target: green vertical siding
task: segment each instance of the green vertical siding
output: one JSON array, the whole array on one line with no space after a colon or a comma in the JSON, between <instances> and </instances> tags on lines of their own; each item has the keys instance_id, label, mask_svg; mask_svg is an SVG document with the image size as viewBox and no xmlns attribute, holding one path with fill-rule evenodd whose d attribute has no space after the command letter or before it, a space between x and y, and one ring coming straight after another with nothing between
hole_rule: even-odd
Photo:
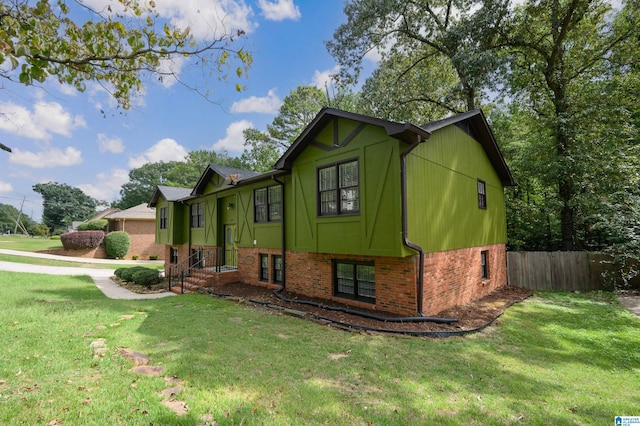
<instances>
[{"instance_id":1,"label":"green vertical siding","mask_svg":"<svg viewBox=\"0 0 640 426\"><path fill-rule=\"evenodd\" d=\"M156 205L156 236L155 240L157 244L164 244L168 245L185 243L187 235L184 231L185 210L185 206L179 203L172 202L168 202L163 198L161 198ZM159 229L160 224L159 217L161 208L167 207L167 229ZM188 221L188 215L186 217Z\"/></svg>"},{"instance_id":2,"label":"green vertical siding","mask_svg":"<svg viewBox=\"0 0 640 426\"><path fill-rule=\"evenodd\" d=\"M387 136L383 129L367 125L345 146L334 149L334 126L332 122L315 137L315 144L322 144L330 149L324 149L310 144L298 157L293 164L291 176L287 182L285 194L287 247L293 250L326 253L396 256L403 253L401 234L401 208L399 166L399 142ZM355 158L359 160L359 180L360 214L349 216L319 217L317 203L317 168ZM338 143L353 135L360 123L340 118L338 122Z\"/></svg>"},{"instance_id":3,"label":"green vertical siding","mask_svg":"<svg viewBox=\"0 0 640 426\"><path fill-rule=\"evenodd\" d=\"M450 126L434 132L430 138L412 151L407 158L408 184L409 237L411 241L422 246L427 252L432 252L506 242L506 225L503 187L481 145L473 138L455 126ZM487 189L487 210L478 208L477 179L485 180Z\"/></svg>"}]
</instances>

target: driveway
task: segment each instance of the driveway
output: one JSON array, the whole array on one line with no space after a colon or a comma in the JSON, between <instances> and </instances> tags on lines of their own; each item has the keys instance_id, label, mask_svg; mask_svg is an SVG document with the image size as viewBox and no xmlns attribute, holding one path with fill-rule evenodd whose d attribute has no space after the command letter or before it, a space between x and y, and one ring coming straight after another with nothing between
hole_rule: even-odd
<instances>
[{"instance_id":1,"label":"driveway","mask_svg":"<svg viewBox=\"0 0 640 426\"><path fill-rule=\"evenodd\" d=\"M152 294L140 294L134 293L116 284L110 277L112 277L115 269L121 265L127 265L134 264L141 265L158 262L99 259L75 258L65 256L0 249L0 254L6 254L27 257L33 257L51 259L73 262L88 263L113 264L114 268L103 269L50 266L16 263L12 262L0 261L0 270L6 271L36 273L54 275L87 275L91 277L99 289L108 297L114 299L128 299L132 300L141 299L153 299L176 295L173 293L167 292Z\"/></svg>"}]
</instances>

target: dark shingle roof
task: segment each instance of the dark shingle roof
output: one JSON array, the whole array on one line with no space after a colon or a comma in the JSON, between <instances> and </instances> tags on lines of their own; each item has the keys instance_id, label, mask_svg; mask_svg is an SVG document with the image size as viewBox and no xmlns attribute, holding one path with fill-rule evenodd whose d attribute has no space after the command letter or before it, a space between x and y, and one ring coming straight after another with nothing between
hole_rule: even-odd
<instances>
[{"instance_id":1,"label":"dark shingle roof","mask_svg":"<svg viewBox=\"0 0 640 426\"><path fill-rule=\"evenodd\" d=\"M148 207L155 207L157 203L160 196L171 202L178 201L189 197L191 193L191 189L187 188L166 186L161 185L156 188L149 202Z\"/></svg>"}]
</instances>

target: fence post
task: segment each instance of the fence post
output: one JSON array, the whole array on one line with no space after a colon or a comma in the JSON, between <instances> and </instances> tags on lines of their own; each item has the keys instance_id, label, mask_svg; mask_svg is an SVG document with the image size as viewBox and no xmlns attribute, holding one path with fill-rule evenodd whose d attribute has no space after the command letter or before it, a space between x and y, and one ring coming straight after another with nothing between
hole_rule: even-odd
<instances>
[{"instance_id":1,"label":"fence post","mask_svg":"<svg viewBox=\"0 0 640 426\"><path fill-rule=\"evenodd\" d=\"M184 270L181 270L181 294L185 293L184 292Z\"/></svg>"},{"instance_id":2,"label":"fence post","mask_svg":"<svg viewBox=\"0 0 640 426\"><path fill-rule=\"evenodd\" d=\"M172 265L169 269L168 286L168 291L171 291L171 281L173 273L173 269Z\"/></svg>"}]
</instances>

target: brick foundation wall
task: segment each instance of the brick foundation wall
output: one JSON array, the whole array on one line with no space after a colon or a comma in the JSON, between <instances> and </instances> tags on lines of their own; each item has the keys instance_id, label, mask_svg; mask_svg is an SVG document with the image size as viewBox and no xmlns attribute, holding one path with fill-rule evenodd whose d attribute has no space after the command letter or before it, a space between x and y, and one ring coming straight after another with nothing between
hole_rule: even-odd
<instances>
[{"instance_id":1,"label":"brick foundation wall","mask_svg":"<svg viewBox=\"0 0 640 426\"><path fill-rule=\"evenodd\" d=\"M164 246L155 243L155 220L142 220L128 219L124 221L117 221L117 230L123 231L129 234L131 241L131 245L125 257L129 259L136 254L141 259L147 259L152 255L158 256L158 259L162 260L165 250Z\"/></svg>"},{"instance_id":2,"label":"brick foundation wall","mask_svg":"<svg viewBox=\"0 0 640 426\"><path fill-rule=\"evenodd\" d=\"M425 254L425 264L423 302L423 313L428 316L436 315L441 311L457 305L463 305L486 296L498 288L507 284L506 263L506 250L504 244L493 245ZM481 256L481 251L487 251L488 279L482 279Z\"/></svg>"},{"instance_id":3,"label":"brick foundation wall","mask_svg":"<svg viewBox=\"0 0 640 426\"><path fill-rule=\"evenodd\" d=\"M374 257L296 252L286 251L285 266L286 290L301 295L346 304L358 308L411 316L417 315L417 296L416 279L419 267L418 256L399 257ZM428 316L434 316L446 309L482 298L507 283L505 244L492 245L425 254L423 313ZM376 296L375 304L334 296L333 265L333 260L373 262L375 266ZM238 248L238 273L233 275L234 279L247 284L276 289L282 285L273 281L273 257L282 255L281 249ZM260 280L260 255L267 255L269 260L269 277L267 281ZM487 251L488 279L482 279L481 251ZM176 246L179 251L179 262L188 257L187 245ZM170 258L170 246L165 247L165 260Z\"/></svg>"}]
</instances>

